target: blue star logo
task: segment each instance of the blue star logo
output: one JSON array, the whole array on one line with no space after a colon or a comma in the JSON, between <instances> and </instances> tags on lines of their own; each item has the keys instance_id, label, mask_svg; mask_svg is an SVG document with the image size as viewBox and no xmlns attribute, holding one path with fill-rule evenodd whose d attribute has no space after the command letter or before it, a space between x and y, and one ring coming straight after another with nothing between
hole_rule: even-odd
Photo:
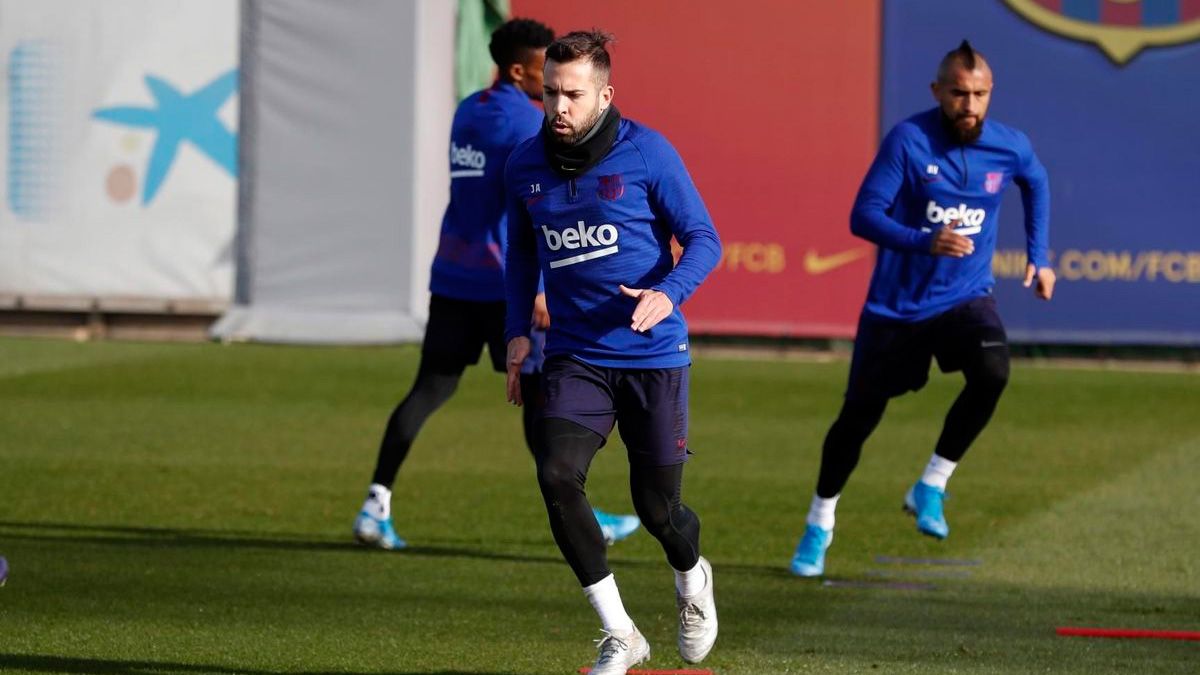
<instances>
[{"instance_id":1,"label":"blue star logo","mask_svg":"<svg viewBox=\"0 0 1200 675\"><path fill-rule=\"evenodd\" d=\"M131 127L154 129L157 134L145 174L141 204L146 205L154 198L171 168L181 142L188 141L233 176L237 177L237 135L226 128L217 117L217 112L237 90L237 69L222 75L193 93L185 95L163 79L150 75L145 75L145 83L155 100L156 107L120 106L98 109L93 114L93 118Z\"/></svg>"}]
</instances>

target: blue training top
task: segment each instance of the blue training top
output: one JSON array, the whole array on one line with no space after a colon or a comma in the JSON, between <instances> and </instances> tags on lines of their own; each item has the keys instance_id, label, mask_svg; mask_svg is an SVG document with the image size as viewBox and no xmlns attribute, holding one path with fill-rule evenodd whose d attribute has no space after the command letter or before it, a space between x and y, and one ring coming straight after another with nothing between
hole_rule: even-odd
<instances>
[{"instance_id":1,"label":"blue training top","mask_svg":"<svg viewBox=\"0 0 1200 675\"><path fill-rule=\"evenodd\" d=\"M450 200L443 217L439 246L432 265L430 287L432 293L462 300L485 302L504 300L504 252L507 236L503 170L510 153L521 142L538 133L543 116L541 109L531 103L529 96L513 84L498 82L491 87L469 96L459 104L453 121L449 153L451 185Z\"/></svg>"},{"instance_id":2,"label":"blue training top","mask_svg":"<svg viewBox=\"0 0 1200 675\"><path fill-rule=\"evenodd\" d=\"M1047 174L1024 133L987 118L981 135L974 143L960 144L943 128L938 108L912 116L896 126L886 136L856 198L850 219L852 233L880 246L865 306L867 312L884 318L913 322L936 316L965 301L990 294L995 283L992 270L1002 192L1013 181L1023 194L1028 260L1039 267L1048 266L1049 183ZM930 246L937 230L958 220L955 232L974 239L974 252L962 258L931 255Z\"/></svg>"},{"instance_id":3,"label":"blue training top","mask_svg":"<svg viewBox=\"0 0 1200 675\"><path fill-rule=\"evenodd\" d=\"M529 335L531 311L541 269L551 319L545 355L567 354L597 366L621 368L669 368L689 365L687 326L679 308L720 260L721 244L708 212L677 152L660 133L624 118L610 152L585 174L569 179L551 170L540 135L521 144L510 156L505 178L509 228L506 339ZM619 285L665 292L674 304L673 313L652 329L639 334L630 328L638 300L620 294ZM672 235L684 249L676 265L671 250Z\"/></svg>"}]
</instances>

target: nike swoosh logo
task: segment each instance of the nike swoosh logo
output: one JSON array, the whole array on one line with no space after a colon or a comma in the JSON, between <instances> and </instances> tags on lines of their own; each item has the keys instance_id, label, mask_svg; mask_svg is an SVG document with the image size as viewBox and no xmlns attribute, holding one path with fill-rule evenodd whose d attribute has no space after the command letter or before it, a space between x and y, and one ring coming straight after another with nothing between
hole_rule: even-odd
<instances>
[{"instance_id":1,"label":"nike swoosh logo","mask_svg":"<svg viewBox=\"0 0 1200 675\"><path fill-rule=\"evenodd\" d=\"M825 256L821 256L814 250L807 251L803 261L804 268L807 273L814 275L822 274L851 263L868 255L871 251L871 247L861 247Z\"/></svg>"}]
</instances>

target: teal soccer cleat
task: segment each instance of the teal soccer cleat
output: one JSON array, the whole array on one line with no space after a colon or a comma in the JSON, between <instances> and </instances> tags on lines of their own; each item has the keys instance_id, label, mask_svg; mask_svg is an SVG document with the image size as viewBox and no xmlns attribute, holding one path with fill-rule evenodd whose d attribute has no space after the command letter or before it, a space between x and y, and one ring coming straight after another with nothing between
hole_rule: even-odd
<instances>
[{"instance_id":1,"label":"teal soccer cleat","mask_svg":"<svg viewBox=\"0 0 1200 675\"><path fill-rule=\"evenodd\" d=\"M906 494L903 507L905 511L915 516L917 529L922 533L940 540L946 539L949 533L949 528L944 516L943 503L945 499L945 490L919 481Z\"/></svg>"},{"instance_id":2,"label":"teal soccer cleat","mask_svg":"<svg viewBox=\"0 0 1200 675\"><path fill-rule=\"evenodd\" d=\"M598 509L593 509L595 517L607 544L611 545L631 535L640 525L640 521L636 515L619 515L609 514Z\"/></svg>"},{"instance_id":3,"label":"teal soccer cleat","mask_svg":"<svg viewBox=\"0 0 1200 675\"><path fill-rule=\"evenodd\" d=\"M821 576L824 571L826 551L832 543L833 531L823 529L815 525L809 524L806 528L804 533L796 548L790 567L792 573L797 576L804 577L814 577Z\"/></svg>"},{"instance_id":4,"label":"teal soccer cleat","mask_svg":"<svg viewBox=\"0 0 1200 675\"><path fill-rule=\"evenodd\" d=\"M382 519L376 518L364 510L356 518L353 529L355 539L361 544L388 550L399 550L407 547L407 542L396 534L390 517Z\"/></svg>"}]
</instances>

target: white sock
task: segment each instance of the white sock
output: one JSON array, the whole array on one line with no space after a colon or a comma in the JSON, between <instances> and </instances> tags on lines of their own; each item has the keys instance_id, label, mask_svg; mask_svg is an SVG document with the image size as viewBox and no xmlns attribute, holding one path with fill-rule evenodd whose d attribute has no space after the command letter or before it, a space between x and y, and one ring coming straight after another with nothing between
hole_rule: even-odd
<instances>
[{"instance_id":1,"label":"white sock","mask_svg":"<svg viewBox=\"0 0 1200 675\"><path fill-rule=\"evenodd\" d=\"M634 626L633 622L625 610L616 584L614 575L611 573L602 580L592 585L583 588L586 597L599 616L604 631L626 633L632 630Z\"/></svg>"},{"instance_id":2,"label":"white sock","mask_svg":"<svg viewBox=\"0 0 1200 675\"><path fill-rule=\"evenodd\" d=\"M957 466L957 462L951 461L934 454L926 468L920 480L924 483L945 490L948 481Z\"/></svg>"},{"instance_id":3,"label":"white sock","mask_svg":"<svg viewBox=\"0 0 1200 675\"><path fill-rule=\"evenodd\" d=\"M368 495L363 506L363 510L373 517L379 519L385 519L390 517L391 509L390 505L392 492L386 487L380 484L372 484L368 490Z\"/></svg>"},{"instance_id":4,"label":"white sock","mask_svg":"<svg viewBox=\"0 0 1200 675\"><path fill-rule=\"evenodd\" d=\"M837 503L840 498L840 493L830 498L822 498L814 494L806 520L807 525L814 525L828 531L832 531L835 523L835 511Z\"/></svg>"},{"instance_id":5,"label":"white sock","mask_svg":"<svg viewBox=\"0 0 1200 675\"><path fill-rule=\"evenodd\" d=\"M678 592L682 597L689 598L694 597L702 591L706 586L708 582L707 576L698 561L691 569L686 571L674 570L676 588Z\"/></svg>"}]
</instances>

